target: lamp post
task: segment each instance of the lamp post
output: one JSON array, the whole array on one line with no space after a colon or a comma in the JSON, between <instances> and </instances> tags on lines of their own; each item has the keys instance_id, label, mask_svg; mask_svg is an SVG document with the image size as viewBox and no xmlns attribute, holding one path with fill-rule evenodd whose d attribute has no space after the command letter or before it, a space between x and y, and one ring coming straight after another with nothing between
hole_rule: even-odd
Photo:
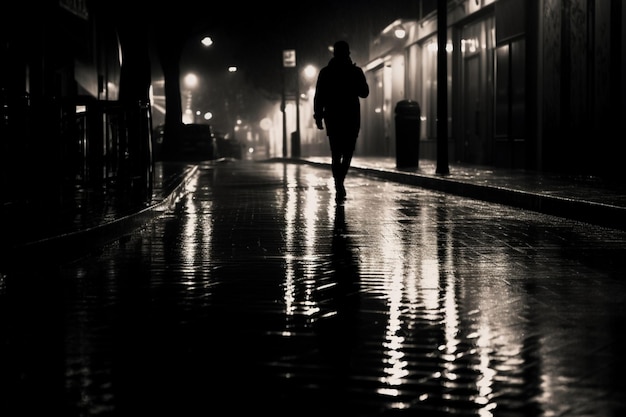
<instances>
[{"instance_id":1,"label":"lamp post","mask_svg":"<svg viewBox=\"0 0 626 417\"><path fill-rule=\"evenodd\" d=\"M233 141L236 139L237 125L240 110L239 101L240 90L239 81L236 77L236 73L238 72L238 67L235 65L229 65L227 69L228 73L227 78L228 94L226 98L226 106L227 114L226 118L228 121L229 128L231 131Z\"/></svg>"},{"instance_id":2,"label":"lamp post","mask_svg":"<svg viewBox=\"0 0 626 417\"><path fill-rule=\"evenodd\" d=\"M437 159L436 174L449 175L448 154L448 111L447 88L447 53L446 49L447 43L447 1L439 1L437 8L437 40L438 44L437 59Z\"/></svg>"},{"instance_id":3,"label":"lamp post","mask_svg":"<svg viewBox=\"0 0 626 417\"><path fill-rule=\"evenodd\" d=\"M295 136L292 140L292 157L299 158L301 155L301 151L300 147L301 143L300 118L300 79L298 67L296 62L295 71L295 95L296 117L296 123Z\"/></svg>"}]
</instances>

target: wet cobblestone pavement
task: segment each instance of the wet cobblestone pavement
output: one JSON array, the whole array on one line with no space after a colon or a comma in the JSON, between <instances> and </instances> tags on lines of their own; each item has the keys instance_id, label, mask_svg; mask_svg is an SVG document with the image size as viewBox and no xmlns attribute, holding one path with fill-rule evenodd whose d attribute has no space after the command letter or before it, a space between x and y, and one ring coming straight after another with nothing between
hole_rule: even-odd
<instances>
[{"instance_id":1,"label":"wet cobblestone pavement","mask_svg":"<svg viewBox=\"0 0 626 417\"><path fill-rule=\"evenodd\" d=\"M78 260L59 264L35 258L2 274L0 294L0 416L60 415L65 416L204 416L210 415L337 416L623 416L626 412L625 359L626 297L626 232L355 174L346 179L348 198L343 205L336 205L329 169L307 165L240 161L222 164L202 164L187 185L188 190L173 207L134 232Z\"/></svg>"}]
</instances>

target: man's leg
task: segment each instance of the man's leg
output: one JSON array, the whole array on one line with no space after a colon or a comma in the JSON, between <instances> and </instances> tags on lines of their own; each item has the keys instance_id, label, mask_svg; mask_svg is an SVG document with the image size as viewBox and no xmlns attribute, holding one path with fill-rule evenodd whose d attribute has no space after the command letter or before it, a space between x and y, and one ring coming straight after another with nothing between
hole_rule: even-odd
<instances>
[{"instance_id":1,"label":"man's leg","mask_svg":"<svg viewBox=\"0 0 626 417\"><path fill-rule=\"evenodd\" d=\"M345 189L343 183L345 176L345 171L343 165L343 160L342 149L340 141L336 138L329 138L330 145L331 151L331 168L334 181L335 185L336 197L338 199L343 199L345 196Z\"/></svg>"},{"instance_id":2,"label":"man's leg","mask_svg":"<svg viewBox=\"0 0 626 417\"><path fill-rule=\"evenodd\" d=\"M349 139L342 142L341 151L341 158L340 179L341 177L340 185L341 193L344 198L346 195L346 191L344 185L344 181L350 168L352 159L356 144L356 138L352 138L354 139Z\"/></svg>"},{"instance_id":3,"label":"man's leg","mask_svg":"<svg viewBox=\"0 0 626 417\"><path fill-rule=\"evenodd\" d=\"M333 175L335 184L336 196L339 199L343 199L346 195L346 191L344 185L344 181L346 172L344 166L344 162L345 160L339 152L333 159L332 170L333 168Z\"/></svg>"},{"instance_id":4,"label":"man's leg","mask_svg":"<svg viewBox=\"0 0 626 417\"><path fill-rule=\"evenodd\" d=\"M344 178L346 177L351 164L352 157L353 153L352 151L346 151L343 155L343 157L341 163L341 169L342 177Z\"/></svg>"}]
</instances>

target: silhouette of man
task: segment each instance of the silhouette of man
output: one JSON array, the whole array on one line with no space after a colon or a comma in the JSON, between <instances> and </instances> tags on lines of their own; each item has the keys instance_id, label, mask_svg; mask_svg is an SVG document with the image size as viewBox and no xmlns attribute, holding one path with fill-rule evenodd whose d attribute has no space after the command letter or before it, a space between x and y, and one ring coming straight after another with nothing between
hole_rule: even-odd
<instances>
[{"instance_id":1,"label":"silhouette of man","mask_svg":"<svg viewBox=\"0 0 626 417\"><path fill-rule=\"evenodd\" d=\"M314 101L314 118L318 129L324 129L325 126L330 145L332 174L335 182L336 197L338 201L345 199L346 195L344 181L350 166L360 129L360 105L359 98L366 98L369 94L369 87L362 69L352 62L348 42L340 40L333 45L333 56L326 67L321 69L317 80Z\"/></svg>"}]
</instances>

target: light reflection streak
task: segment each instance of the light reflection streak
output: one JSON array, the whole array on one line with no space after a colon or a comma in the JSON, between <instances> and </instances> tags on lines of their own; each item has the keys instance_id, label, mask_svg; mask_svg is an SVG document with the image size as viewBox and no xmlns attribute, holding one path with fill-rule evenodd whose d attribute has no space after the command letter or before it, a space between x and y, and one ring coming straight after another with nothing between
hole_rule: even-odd
<instances>
[{"instance_id":1,"label":"light reflection streak","mask_svg":"<svg viewBox=\"0 0 626 417\"><path fill-rule=\"evenodd\" d=\"M304 251L306 259L310 259L315 258L316 254L315 247L317 239L317 235L316 224L318 220L317 211L319 206L318 203L318 193L315 187L309 185L304 194L304 200L303 215L305 220L304 225L304 239L305 249ZM306 262L304 276L307 277L313 277L315 273L314 269L316 264L313 262Z\"/></svg>"},{"instance_id":2,"label":"light reflection streak","mask_svg":"<svg viewBox=\"0 0 626 417\"><path fill-rule=\"evenodd\" d=\"M185 265L189 265L193 263L196 255L195 237L197 232L196 230L198 218L191 194L187 196L185 203L185 210L189 215L184 217L185 221L183 228L183 239L181 249L183 260Z\"/></svg>"},{"instance_id":3,"label":"light reflection streak","mask_svg":"<svg viewBox=\"0 0 626 417\"><path fill-rule=\"evenodd\" d=\"M421 289L422 298L424 305L425 319L432 321L436 321L439 316L439 274L438 261L436 258L436 253L427 253L428 258L422 260L421 269L421 278L419 282ZM428 245L423 248L422 252L426 253L428 248L432 248L432 245Z\"/></svg>"},{"instance_id":4,"label":"light reflection streak","mask_svg":"<svg viewBox=\"0 0 626 417\"><path fill-rule=\"evenodd\" d=\"M194 175L186 186L189 191L184 202L186 216L182 216L184 220L181 245L181 255L183 264L190 273L181 278L181 283L186 285L186 288L191 291L197 289L196 284L196 272L205 270L196 268L195 264L198 259L204 259L211 251L212 228L213 222L212 216L211 201L196 201L192 198L199 186L198 179L198 175ZM211 284L207 281L202 279L201 285L205 288Z\"/></svg>"},{"instance_id":5,"label":"light reflection streak","mask_svg":"<svg viewBox=\"0 0 626 417\"><path fill-rule=\"evenodd\" d=\"M439 219L440 222L436 230L437 246L437 255L436 266L432 266L437 269L436 273L442 283L443 288L444 346L439 347L443 353L441 357L449 362L444 363L443 378L453 382L459 378L455 371L456 371L455 361L462 356L462 352L458 352L460 339L459 341L460 324L459 317L459 307L457 297L457 287L456 278L453 273L446 271L453 271L452 258L451 253L452 253L450 233L443 219Z\"/></svg>"},{"instance_id":6,"label":"light reflection streak","mask_svg":"<svg viewBox=\"0 0 626 417\"><path fill-rule=\"evenodd\" d=\"M402 319L403 293L407 283L404 282L405 259L397 254L402 254L407 243L402 241L399 236L401 231L395 218L398 214L392 209L393 205L389 204L387 209L381 214L380 220L381 231L386 243L382 249L382 258L390 267L391 272L385 286L388 312L388 320L385 331L385 338L383 344L385 356L383 370L385 374L379 380L386 385L377 390L379 394L389 396L398 396L398 390L389 387L402 385L403 380L408 374L406 361L400 360L406 355L403 350L405 339L399 335L406 326Z\"/></svg>"},{"instance_id":7,"label":"light reflection streak","mask_svg":"<svg viewBox=\"0 0 626 417\"><path fill-rule=\"evenodd\" d=\"M397 207L390 204L383 208L372 229L376 230L384 244L376 247L361 245L360 257L377 259L375 272L383 274L385 285L375 287L381 290L386 312L385 335L382 344L383 350L381 385L376 392L389 397L398 397L404 391L400 388L411 374L407 360L407 339L403 336L412 332L413 320L409 314L418 311L425 322L440 323L442 341L439 358L444 361L442 371L427 377L441 380L442 387L457 387L463 374L458 373L457 369L465 369L465 361L472 360L474 364L476 394L465 397L476 405L479 416L491 417L496 406L493 396L495 382L498 376L494 367L494 333L502 338L502 331L493 332L489 322L493 319L502 328L501 310L488 308L495 296L489 293L472 294L473 299L464 298L455 270L452 233L445 227L452 227L449 222L438 222L437 227L433 227L431 207L423 207L414 219L398 221ZM310 178L308 187L298 193L296 184L290 184L285 193L286 245L288 249L286 257L287 271L285 294L289 314L313 314L318 306L312 301L308 292L296 287L296 272L301 259L311 259L315 254L315 245L319 240L320 193L315 189L315 181ZM462 335L461 311L473 312L479 324L472 326L473 332ZM475 267L477 275L490 275L490 262L477 262ZM303 257L293 256L297 243L302 242ZM314 273L310 265L304 265L306 277ZM327 217L333 217L333 204L327 206ZM427 400L430 394L422 393L418 400ZM407 229L407 224L417 224L417 230ZM506 259L492 261L499 265L506 263ZM461 343L470 345L461 352ZM462 309L460 301L470 303ZM495 292L504 288L493 288ZM303 229L297 230L297 223Z\"/></svg>"},{"instance_id":8,"label":"light reflection streak","mask_svg":"<svg viewBox=\"0 0 626 417\"><path fill-rule=\"evenodd\" d=\"M284 205L285 227L285 245L286 249L285 260L286 265L284 291L284 299L287 317L296 313L296 298L295 277L294 258L290 252L294 246L295 236L296 208L296 202L297 196L294 182L294 177L285 173L283 178L286 184L285 201Z\"/></svg>"},{"instance_id":9,"label":"light reflection streak","mask_svg":"<svg viewBox=\"0 0 626 417\"><path fill-rule=\"evenodd\" d=\"M493 384L498 378L502 380L502 375L498 376L498 371L493 367L495 351L500 356L505 356L511 358L518 358L524 347L522 342L523 334L512 319L524 315L519 311L507 311L516 307L516 303L509 303L504 311L502 308L492 308L493 300L498 299L515 300L515 294L510 294L510 288L506 281L494 280L492 286L487 287L487 291L482 291L477 302L477 313L479 317L476 331L467 336L475 338L476 350L478 357L477 369L480 373L480 377L476 380L477 394L473 401L480 405L480 416L491 417L496 404L493 400ZM488 263L478 263L476 267L480 276L491 276L495 273L491 264L502 265L509 265L514 268L508 259L507 253L494 253L490 254L492 261ZM497 275L508 276L514 276L514 270L500 271ZM523 366L523 362L516 365Z\"/></svg>"},{"instance_id":10,"label":"light reflection streak","mask_svg":"<svg viewBox=\"0 0 626 417\"><path fill-rule=\"evenodd\" d=\"M438 238L437 244L438 256L437 264L442 266L442 271L438 271L437 275L445 275L445 288L443 301L444 319L444 345L439 347L442 359L447 361L444 365L444 370L441 375L445 380L452 381L458 380L458 376L455 371L458 367L454 365L456 361L466 355L478 355L478 364L475 369L479 374L475 381L477 393L469 398L477 405L478 414L482 417L491 417L496 404L490 402L493 394L493 385L496 374L495 370L491 367L491 359L489 347L493 339L489 326L482 322L476 331L466 335L466 339L475 339L476 348L472 348L467 351L459 351L460 335L460 310L457 295L457 279L453 273L454 269L450 232L442 221L437 234ZM488 294L480 294L488 297L479 300L489 303ZM477 309L476 314L483 310Z\"/></svg>"},{"instance_id":11,"label":"light reflection streak","mask_svg":"<svg viewBox=\"0 0 626 417\"><path fill-rule=\"evenodd\" d=\"M315 224L317 220L316 213L318 209L316 190L312 187L308 187L303 197L304 203L299 199L298 190L302 181L299 175L299 166L286 166L283 179L286 185L284 205L285 215L285 244L286 248L285 259L286 267L283 299L286 307L286 316L300 314L309 317L318 312L319 308L313 298L314 282L309 279L314 272L309 266L315 263L309 262L304 263L306 270L304 275L302 295L298 294L298 263L302 258L308 260L316 258L315 248L316 234ZM298 256L300 242L305 242L305 251L303 256ZM297 225L302 224L305 230L298 230ZM304 222L299 221L301 215L306 217Z\"/></svg>"},{"instance_id":12,"label":"light reflection streak","mask_svg":"<svg viewBox=\"0 0 626 417\"><path fill-rule=\"evenodd\" d=\"M399 282L391 287L393 290L389 292L388 297L389 318L386 328L385 340L383 344L387 358L383 361L392 366L384 366L384 371L387 375L381 378L381 382L390 385L400 385L403 379L408 373L405 369L407 362L399 359L405 356L401 350L403 346L404 338L398 335L402 330L401 310L402 304L402 287ZM396 275L395 280L400 281L403 277Z\"/></svg>"},{"instance_id":13,"label":"light reflection streak","mask_svg":"<svg viewBox=\"0 0 626 417\"><path fill-rule=\"evenodd\" d=\"M496 372L490 365L491 361L488 348L478 348L478 355L479 362L477 369L480 373L480 377L476 380L476 385L478 393L474 400L476 404L484 406L480 410L480 416L487 417L493 415L489 410L495 407L495 403L489 404L491 398L493 394L493 390L492 386L495 380ZM479 330L479 336L477 340L478 346L486 346L493 338L489 328L485 326Z\"/></svg>"}]
</instances>

